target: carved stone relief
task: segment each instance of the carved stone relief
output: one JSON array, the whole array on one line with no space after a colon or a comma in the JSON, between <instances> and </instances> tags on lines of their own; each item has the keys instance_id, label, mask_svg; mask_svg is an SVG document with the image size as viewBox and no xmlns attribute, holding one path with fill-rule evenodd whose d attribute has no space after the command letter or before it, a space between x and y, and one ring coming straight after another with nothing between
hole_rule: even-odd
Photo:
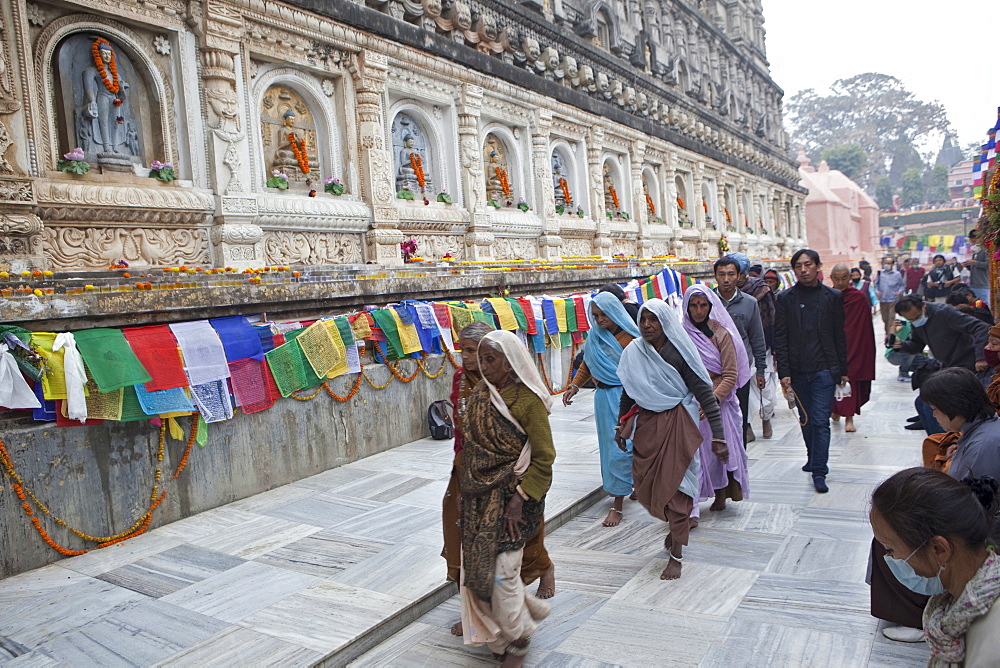
<instances>
[{"instance_id":1,"label":"carved stone relief","mask_svg":"<svg viewBox=\"0 0 1000 668\"><path fill-rule=\"evenodd\" d=\"M585 257L593 254L593 243L588 239L562 237L561 254L565 257Z\"/></svg>"},{"instance_id":2,"label":"carved stone relief","mask_svg":"<svg viewBox=\"0 0 1000 668\"><path fill-rule=\"evenodd\" d=\"M538 257L538 243L536 239L514 238L496 238L494 255L496 259L501 260L528 259L533 259Z\"/></svg>"},{"instance_id":3,"label":"carved stone relief","mask_svg":"<svg viewBox=\"0 0 1000 668\"><path fill-rule=\"evenodd\" d=\"M311 265L334 264L362 264L362 239L360 235L339 233L301 232L266 230L263 234L263 242L266 264L304 264Z\"/></svg>"},{"instance_id":4,"label":"carved stone relief","mask_svg":"<svg viewBox=\"0 0 1000 668\"><path fill-rule=\"evenodd\" d=\"M201 229L179 229L89 228L46 226L42 231L44 251L52 267L65 270L77 270L89 268L101 268L123 259L131 264L158 266L181 264L207 264L209 259L207 230Z\"/></svg>"},{"instance_id":5,"label":"carved stone relief","mask_svg":"<svg viewBox=\"0 0 1000 668\"><path fill-rule=\"evenodd\" d=\"M268 89L263 98L261 105L260 117L264 162L268 169L267 179L273 170L287 175L291 187L293 183L301 190L310 190L308 181L313 181L319 176L318 139L315 120L307 103L297 92L287 86L277 85Z\"/></svg>"}]
</instances>

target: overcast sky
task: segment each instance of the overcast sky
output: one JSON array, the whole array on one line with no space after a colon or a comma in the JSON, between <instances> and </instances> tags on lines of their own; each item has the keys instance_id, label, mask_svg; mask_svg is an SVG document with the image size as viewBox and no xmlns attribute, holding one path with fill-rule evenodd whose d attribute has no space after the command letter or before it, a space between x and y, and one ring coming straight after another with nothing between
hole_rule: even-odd
<instances>
[{"instance_id":1,"label":"overcast sky","mask_svg":"<svg viewBox=\"0 0 1000 668\"><path fill-rule=\"evenodd\" d=\"M767 53L773 79L785 92L786 99L801 89L814 88L822 94L833 81L866 72L877 72L895 76L922 101L938 100L942 103L963 147L970 142L984 143L987 129L993 126L1000 101L1000 67L989 62L998 60L996 47L1000 26L995 4L987 0L911 0L905 3L898 0L763 0Z\"/></svg>"}]
</instances>

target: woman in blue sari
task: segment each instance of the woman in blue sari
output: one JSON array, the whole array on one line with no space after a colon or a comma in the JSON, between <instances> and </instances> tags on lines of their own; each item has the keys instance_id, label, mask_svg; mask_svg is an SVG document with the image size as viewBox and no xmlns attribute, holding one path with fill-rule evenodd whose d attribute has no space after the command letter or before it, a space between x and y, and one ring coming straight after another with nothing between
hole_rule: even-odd
<instances>
[{"instance_id":1,"label":"woman in blue sari","mask_svg":"<svg viewBox=\"0 0 1000 668\"><path fill-rule=\"evenodd\" d=\"M592 379L597 387L594 397L594 408L597 427L604 490L614 498L612 507L603 523L607 528L620 524L624 497L632 493L632 452L621 452L614 439L622 388L617 372L619 360L624 349L632 340L639 337L638 327L621 302L610 293L602 292L594 297L588 309L588 320L591 328L584 349L584 361L563 397L563 405L570 405L581 387Z\"/></svg>"}]
</instances>

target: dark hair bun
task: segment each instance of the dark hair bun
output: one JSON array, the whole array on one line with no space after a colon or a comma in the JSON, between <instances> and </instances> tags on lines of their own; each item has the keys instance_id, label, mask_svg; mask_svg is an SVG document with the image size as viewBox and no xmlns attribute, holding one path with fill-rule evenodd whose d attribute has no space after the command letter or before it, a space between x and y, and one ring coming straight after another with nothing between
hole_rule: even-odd
<instances>
[{"instance_id":1,"label":"dark hair bun","mask_svg":"<svg viewBox=\"0 0 1000 668\"><path fill-rule=\"evenodd\" d=\"M961 482L970 488L982 506L988 511L993 511L994 507L998 500L998 490L1000 490L1000 483L994 478L987 476L976 478L965 478Z\"/></svg>"}]
</instances>

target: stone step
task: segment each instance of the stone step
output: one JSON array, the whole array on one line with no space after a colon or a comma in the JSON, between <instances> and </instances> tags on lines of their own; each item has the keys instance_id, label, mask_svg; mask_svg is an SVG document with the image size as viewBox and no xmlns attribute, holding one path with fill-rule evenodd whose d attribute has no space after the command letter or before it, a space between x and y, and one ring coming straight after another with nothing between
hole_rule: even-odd
<instances>
[{"instance_id":1,"label":"stone step","mask_svg":"<svg viewBox=\"0 0 1000 668\"><path fill-rule=\"evenodd\" d=\"M455 594L455 586L449 582L443 582L422 597L374 624L367 630L358 634L346 644L312 664L323 668L345 666L386 640L450 598ZM599 486L577 500L551 513L546 512L545 525L546 532L553 532L577 516L605 496L602 487Z\"/></svg>"}]
</instances>

